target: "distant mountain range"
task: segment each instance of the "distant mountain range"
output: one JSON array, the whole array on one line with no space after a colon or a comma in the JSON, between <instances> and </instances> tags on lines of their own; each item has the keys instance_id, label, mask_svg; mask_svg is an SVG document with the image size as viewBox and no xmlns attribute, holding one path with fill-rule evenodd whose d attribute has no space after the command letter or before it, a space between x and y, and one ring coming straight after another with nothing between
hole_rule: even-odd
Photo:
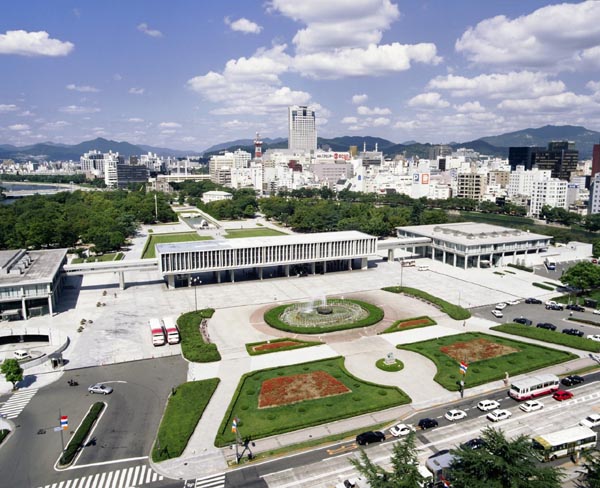
<instances>
[{"instance_id":1,"label":"distant mountain range","mask_svg":"<svg viewBox=\"0 0 600 488\"><path fill-rule=\"evenodd\" d=\"M162 156L182 157L189 156L202 156L207 157L225 150L233 151L239 148L254 153L254 139L242 139L220 143L212 146L203 152L187 151L143 145L134 145L127 142L119 142L98 138L75 145L59 144L48 142L27 146L0 145L0 159L11 159L20 160L35 159L58 160L78 160L82 154L94 149L102 152L115 151L127 157L152 152ZM600 143L600 132L590 130L580 126L557 126L548 125L538 128L530 128L494 136L487 136L472 141L448 144L455 149L463 147L472 149L482 154L504 157L508 156L508 148L512 146L545 146L552 140L566 140L573 141L580 153L580 158L587 159L591 157L593 145ZM367 136L344 136L328 139L318 137L318 146L328 147L335 151L347 151L350 146L357 146L360 151L366 143L367 150L375 150L375 144L387 156L402 154L427 158L433 144L410 141L398 144L383 138ZM265 139L263 141L263 151L268 149L287 148L287 138Z\"/></svg>"}]
</instances>

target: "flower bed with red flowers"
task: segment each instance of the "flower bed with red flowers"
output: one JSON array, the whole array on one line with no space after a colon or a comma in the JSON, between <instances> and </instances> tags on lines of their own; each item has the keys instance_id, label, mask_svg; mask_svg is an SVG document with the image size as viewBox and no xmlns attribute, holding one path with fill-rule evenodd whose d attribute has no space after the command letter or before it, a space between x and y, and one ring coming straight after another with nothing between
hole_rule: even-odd
<instances>
[{"instance_id":1,"label":"flower bed with red flowers","mask_svg":"<svg viewBox=\"0 0 600 488\"><path fill-rule=\"evenodd\" d=\"M397 328L400 328L398 329L409 327L423 325L430 325L430 321L426 318L422 318L424 319L416 319L404 321L402 321L397 324Z\"/></svg>"},{"instance_id":2,"label":"flower bed with red flowers","mask_svg":"<svg viewBox=\"0 0 600 488\"><path fill-rule=\"evenodd\" d=\"M249 343L245 345L248 353L250 356L282 351L291 350L323 344L317 341L306 341L288 338L278 338L276 339L272 339L268 341L264 341L255 343Z\"/></svg>"},{"instance_id":3,"label":"flower bed with red flowers","mask_svg":"<svg viewBox=\"0 0 600 488\"><path fill-rule=\"evenodd\" d=\"M252 350L255 352L265 351L301 345L298 341L286 341L266 343L260 344L261 345L252 346Z\"/></svg>"},{"instance_id":4,"label":"flower bed with red flowers","mask_svg":"<svg viewBox=\"0 0 600 488\"><path fill-rule=\"evenodd\" d=\"M497 357L517 352L520 352L517 348L493 342L486 339L481 338L463 342L457 342L447 346L440 347L440 351L449 356L457 361L468 359L470 362L474 362Z\"/></svg>"},{"instance_id":5,"label":"flower bed with red flowers","mask_svg":"<svg viewBox=\"0 0 600 488\"><path fill-rule=\"evenodd\" d=\"M279 377L265 380L262 384L259 396L258 408L266 408L292 404L304 401L334 396L351 392L349 388L325 371L319 370L310 373Z\"/></svg>"},{"instance_id":6,"label":"flower bed with red flowers","mask_svg":"<svg viewBox=\"0 0 600 488\"><path fill-rule=\"evenodd\" d=\"M427 316L420 316L407 319L399 320L395 321L392 325L383 331L382 333L388 333L401 331L411 329L425 327L438 324L436 321Z\"/></svg>"}]
</instances>

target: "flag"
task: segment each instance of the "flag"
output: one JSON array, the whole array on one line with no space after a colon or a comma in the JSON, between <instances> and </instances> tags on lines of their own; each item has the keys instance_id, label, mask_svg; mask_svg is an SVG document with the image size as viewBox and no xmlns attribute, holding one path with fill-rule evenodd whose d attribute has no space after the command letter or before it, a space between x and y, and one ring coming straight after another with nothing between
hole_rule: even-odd
<instances>
[{"instance_id":1,"label":"flag","mask_svg":"<svg viewBox=\"0 0 600 488\"><path fill-rule=\"evenodd\" d=\"M61 416L60 419L60 426L63 430L67 430L68 428L68 416Z\"/></svg>"},{"instance_id":2,"label":"flag","mask_svg":"<svg viewBox=\"0 0 600 488\"><path fill-rule=\"evenodd\" d=\"M467 373L468 365L463 361L461 361L460 364L460 373L464 375Z\"/></svg>"},{"instance_id":3,"label":"flag","mask_svg":"<svg viewBox=\"0 0 600 488\"><path fill-rule=\"evenodd\" d=\"M440 481L441 481L444 488L450 488L451 486L450 482L446 480L446 479L442 477Z\"/></svg>"},{"instance_id":4,"label":"flag","mask_svg":"<svg viewBox=\"0 0 600 488\"><path fill-rule=\"evenodd\" d=\"M236 433L237 431L237 418L234 418L232 422L232 433Z\"/></svg>"}]
</instances>

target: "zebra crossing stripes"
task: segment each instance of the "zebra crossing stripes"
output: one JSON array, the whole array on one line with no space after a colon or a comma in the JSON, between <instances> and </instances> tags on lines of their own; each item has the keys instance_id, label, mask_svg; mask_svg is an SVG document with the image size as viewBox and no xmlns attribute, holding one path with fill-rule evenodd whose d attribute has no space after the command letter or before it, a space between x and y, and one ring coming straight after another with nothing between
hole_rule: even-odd
<instances>
[{"instance_id":1,"label":"zebra crossing stripes","mask_svg":"<svg viewBox=\"0 0 600 488\"><path fill-rule=\"evenodd\" d=\"M37 389L28 389L26 390L20 390L14 393L0 408L0 417L4 417L8 419L16 418L30 401L37 391Z\"/></svg>"},{"instance_id":2,"label":"zebra crossing stripes","mask_svg":"<svg viewBox=\"0 0 600 488\"><path fill-rule=\"evenodd\" d=\"M123 488L138 487L142 485L161 481L165 478L145 465L136 466L108 472L98 473L82 477L50 484L39 488Z\"/></svg>"},{"instance_id":3,"label":"zebra crossing stripes","mask_svg":"<svg viewBox=\"0 0 600 488\"><path fill-rule=\"evenodd\" d=\"M214 475L198 479L196 479L196 484L193 486L196 488L225 488L225 473L222 474Z\"/></svg>"}]
</instances>

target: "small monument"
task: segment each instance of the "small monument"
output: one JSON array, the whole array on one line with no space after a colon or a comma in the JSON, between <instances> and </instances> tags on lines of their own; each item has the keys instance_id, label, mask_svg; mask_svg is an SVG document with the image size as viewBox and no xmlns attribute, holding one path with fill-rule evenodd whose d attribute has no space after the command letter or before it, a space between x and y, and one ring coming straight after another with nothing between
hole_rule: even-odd
<instances>
[{"instance_id":1,"label":"small monument","mask_svg":"<svg viewBox=\"0 0 600 488\"><path fill-rule=\"evenodd\" d=\"M396 364L396 360L393 352L389 352L386 356L384 363L387 365L392 365Z\"/></svg>"}]
</instances>

